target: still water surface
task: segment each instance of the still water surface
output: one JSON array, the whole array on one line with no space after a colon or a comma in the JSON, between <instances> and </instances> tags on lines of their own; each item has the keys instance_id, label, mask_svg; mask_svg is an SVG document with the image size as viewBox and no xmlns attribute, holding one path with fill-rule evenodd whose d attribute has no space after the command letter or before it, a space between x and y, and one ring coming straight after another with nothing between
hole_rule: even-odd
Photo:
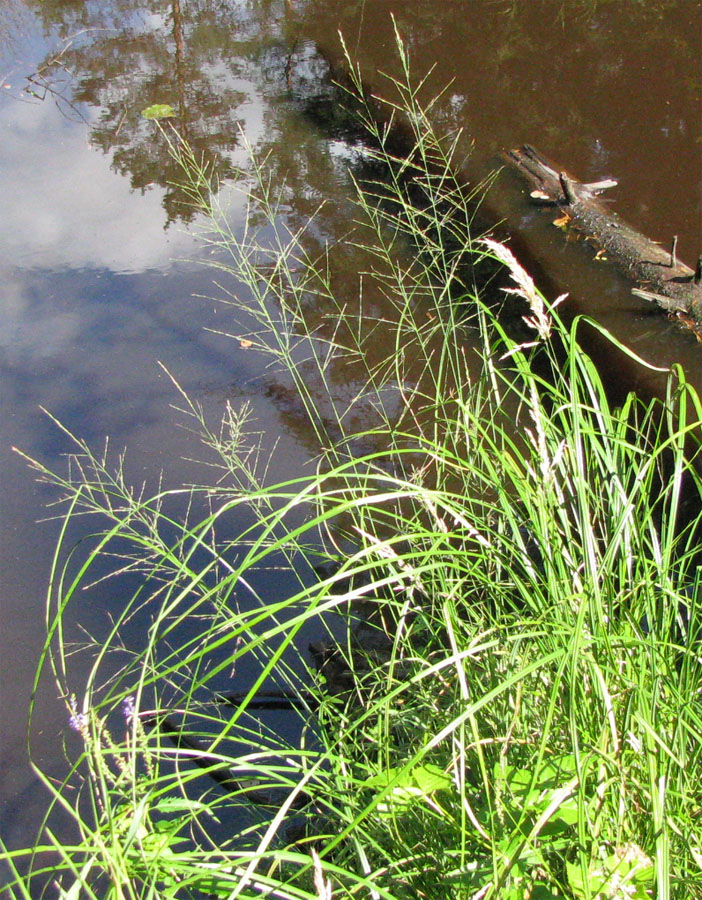
<instances>
[{"instance_id":1,"label":"still water surface","mask_svg":"<svg viewBox=\"0 0 702 900\"><path fill-rule=\"evenodd\" d=\"M162 363L215 422L227 402L251 401L267 446L278 445L270 478L298 475L318 450L280 377L259 357L217 331L245 334L247 325L215 302L194 298L213 293L198 221L173 182L178 175L153 127L138 115L151 103L172 103L178 127L222 179L221 198L235 232L242 222L245 195L235 188L248 159L241 133L288 185L283 213L293 227L304 221L324 198L332 198L309 239L310 246L342 241L351 214L345 169L355 155L327 79L342 64L337 32L341 28L372 89L383 91L382 71L395 71L392 11L410 50L413 70L422 75L435 65L426 91L448 87L434 113L445 128L463 127L476 147L466 169L475 182L486 175L501 149L529 141L587 182L612 175L620 181L612 200L618 212L657 241L679 235L679 256L692 265L701 249L702 191L702 75L698 51L702 34L702 4L693 0L666 0L644 4L599 0L472 0L468 2L292 0L177 0L147 3L136 0L91 0L85 3L8 0L0 7L0 264L1 467L0 790L2 836L14 846L30 839L45 802L28 765L25 744L26 711L44 632L44 603L57 522L39 523L53 494L35 483L25 464L9 449L15 445L57 469L70 443L41 410L41 406L98 449L108 435L115 451L128 447L126 469L133 482L154 485L163 469L166 487L197 481L203 475L188 459L201 454L191 434L176 425L174 386L157 363ZM486 202L487 215L503 219L548 292L571 291L573 305L591 310L639 352L662 366L681 360L695 383L702 383L696 341L638 303L607 269L595 270L581 248L566 247L548 220L527 206L520 186L503 176ZM63 709L47 689L39 692L33 755L50 771L59 771L59 742L67 732ZM108 584L77 612L85 629L98 634L110 605L120 602ZM355 291L358 261L342 247L339 290ZM655 390L656 382L629 371L630 383ZM285 590L285 583L266 586L270 593Z\"/></svg>"}]
</instances>

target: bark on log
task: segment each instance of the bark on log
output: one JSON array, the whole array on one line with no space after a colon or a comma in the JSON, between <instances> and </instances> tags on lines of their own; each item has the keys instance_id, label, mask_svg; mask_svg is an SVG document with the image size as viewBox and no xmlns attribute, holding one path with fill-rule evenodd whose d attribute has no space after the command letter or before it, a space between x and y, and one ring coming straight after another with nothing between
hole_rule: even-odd
<instances>
[{"instance_id":1,"label":"bark on log","mask_svg":"<svg viewBox=\"0 0 702 900\"><path fill-rule=\"evenodd\" d=\"M702 280L699 262L696 272L676 258L677 241L673 236L671 250L666 250L630 226L597 199L597 193L617 183L612 181L584 184L558 168L528 144L505 154L506 159L527 179L532 188L531 197L535 203L556 208L565 225L582 234L595 247L597 259L608 259L636 285L632 289L637 295L656 302L666 310L691 318L697 329L702 328Z\"/></svg>"}]
</instances>

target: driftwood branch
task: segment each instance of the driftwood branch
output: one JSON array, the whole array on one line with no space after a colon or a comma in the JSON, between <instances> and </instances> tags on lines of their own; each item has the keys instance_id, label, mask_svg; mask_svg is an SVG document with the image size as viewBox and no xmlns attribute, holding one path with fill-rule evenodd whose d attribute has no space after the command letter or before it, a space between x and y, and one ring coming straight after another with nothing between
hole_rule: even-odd
<instances>
[{"instance_id":1,"label":"driftwood branch","mask_svg":"<svg viewBox=\"0 0 702 900\"><path fill-rule=\"evenodd\" d=\"M636 295L655 302L666 310L687 314L698 328L702 328L702 257L698 262L695 272L677 257L677 236L673 236L669 252L634 229L603 204L596 196L599 192L617 183L609 180L587 184L582 183L554 165L529 144L506 154L506 160L524 176L532 187L531 196L536 203L560 207L568 216L568 227L582 234L595 249L597 258L610 260L634 285L633 290Z\"/></svg>"},{"instance_id":2,"label":"driftwood branch","mask_svg":"<svg viewBox=\"0 0 702 900\"><path fill-rule=\"evenodd\" d=\"M632 288L632 294L645 300L656 303L664 309L673 312L686 312L686 306L679 301L658 293L636 288Z\"/></svg>"}]
</instances>

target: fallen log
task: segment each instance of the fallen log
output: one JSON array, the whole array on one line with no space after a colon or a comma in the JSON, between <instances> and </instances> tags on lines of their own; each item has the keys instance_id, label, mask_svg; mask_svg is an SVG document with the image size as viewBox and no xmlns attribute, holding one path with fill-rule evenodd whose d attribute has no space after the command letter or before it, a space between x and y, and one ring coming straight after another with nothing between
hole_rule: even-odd
<instances>
[{"instance_id":1,"label":"fallen log","mask_svg":"<svg viewBox=\"0 0 702 900\"><path fill-rule=\"evenodd\" d=\"M582 183L554 165L529 144L505 153L506 160L526 178L532 188L530 196L534 203L559 210L556 224L582 235L594 247L596 259L610 261L635 284L632 290L635 295L656 303L667 311L683 317L689 317L696 330L702 329L702 256L694 271L677 258L677 238L673 237L669 251L634 229L608 208L598 197L600 192L617 184L611 180L587 184Z\"/></svg>"}]
</instances>

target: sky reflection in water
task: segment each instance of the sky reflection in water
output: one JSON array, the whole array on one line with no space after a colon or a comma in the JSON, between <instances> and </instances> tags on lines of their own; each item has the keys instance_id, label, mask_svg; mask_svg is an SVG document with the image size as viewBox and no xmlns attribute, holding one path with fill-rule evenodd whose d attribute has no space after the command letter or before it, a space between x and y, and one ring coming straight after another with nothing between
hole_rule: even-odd
<instances>
[{"instance_id":1,"label":"sky reflection in water","mask_svg":"<svg viewBox=\"0 0 702 900\"><path fill-rule=\"evenodd\" d=\"M9 450L13 444L57 468L70 443L38 408L44 407L98 450L109 434L116 452L128 445L127 470L136 484L146 480L155 490L161 468L167 469L166 484L173 486L203 478L201 470L182 458L200 455L194 437L175 425L176 390L156 363L162 362L189 393L217 418L225 400L247 397L261 388L250 384L262 375L263 362L225 338L206 333L205 328L226 328L222 309L192 295L207 293L212 275L194 263L206 254L192 227L173 222L165 228L164 189L156 185L135 193L128 178L116 171L112 154L102 152L90 142L104 110L81 103L79 116L49 95L41 102L17 90L22 74L36 69L47 52L61 46L55 37L46 39L39 25L18 2L4 48L5 91L0 97L0 188L4 225L0 233L0 363L3 421L0 451L1 527L0 720L3 724L0 772L0 807L3 838L14 844L30 839L47 799L28 768L25 749L26 712L44 632L44 601L57 522L36 525L53 493L36 486L26 464ZM65 714L48 687L39 694L34 747L37 760L57 771ZM263 100L255 83L229 77L234 89L244 98L236 113L252 144L259 140L263 129ZM258 427L277 437L281 427L270 401L260 397L257 404ZM244 195L229 188L220 198L234 224L242 220ZM306 458L292 438L282 437L284 456L291 475ZM101 612L89 606L79 612L86 629L100 632ZM163 26L163 17L142 18L141 30ZM232 167L246 162L241 147L228 156ZM103 590L106 605L116 588L108 584Z\"/></svg>"}]
</instances>

